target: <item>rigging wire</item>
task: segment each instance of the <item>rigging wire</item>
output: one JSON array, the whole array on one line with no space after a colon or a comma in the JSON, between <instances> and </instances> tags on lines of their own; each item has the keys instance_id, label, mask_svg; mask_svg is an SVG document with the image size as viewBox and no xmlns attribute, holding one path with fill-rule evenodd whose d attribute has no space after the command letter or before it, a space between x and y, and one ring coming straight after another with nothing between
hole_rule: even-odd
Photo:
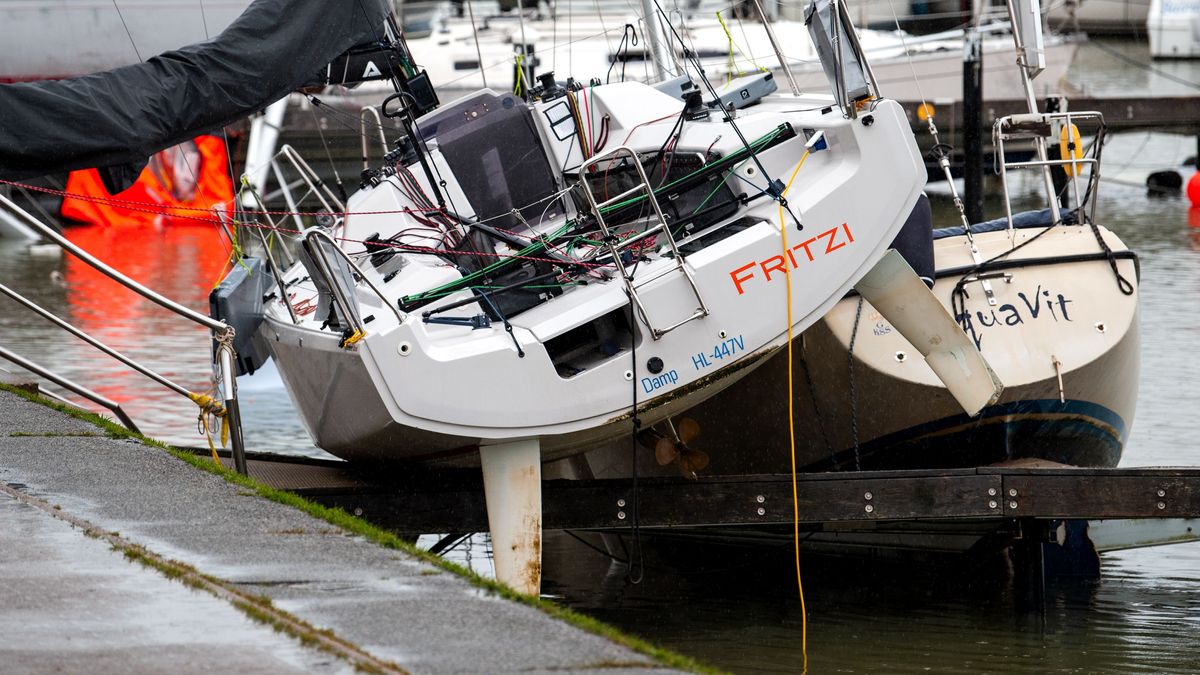
<instances>
[{"instance_id":1,"label":"rigging wire","mask_svg":"<svg viewBox=\"0 0 1200 675\"><path fill-rule=\"evenodd\" d=\"M112 0L114 8L116 9L119 18L123 26L132 47L139 62L145 61L140 54L140 52L136 46L134 39L128 26L118 5L117 0Z\"/></svg>"}]
</instances>

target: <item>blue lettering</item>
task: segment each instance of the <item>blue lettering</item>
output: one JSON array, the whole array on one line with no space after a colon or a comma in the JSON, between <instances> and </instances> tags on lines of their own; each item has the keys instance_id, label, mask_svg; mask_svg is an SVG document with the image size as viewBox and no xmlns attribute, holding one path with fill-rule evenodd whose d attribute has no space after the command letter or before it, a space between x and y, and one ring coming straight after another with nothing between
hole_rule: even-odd
<instances>
[{"instance_id":1,"label":"blue lettering","mask_svg":"<svg viewBox=\"0 0 1200 675\"><path fill-rule=\"evenodd\" d=\"M645 393L649 394L654 391L665 387L668 383L673 385L677 383L679 379L678 372L674 369L653 378L641 378L641 385Z\"/></svg>"},{"instance_id":2,"label":"blue lettering","mask_svg":"<svg viewBox=\"0 0 1200 675\"><path fill-rule=\"evenodd\" d=\"M1032 319L1037 319L1040 312L1040 295L1042 290L1040 284L1034 294L1034 301L1032 304L1024 293L1018 293L1019 296L1029 311Z\"/></svg>"}]
</instances>

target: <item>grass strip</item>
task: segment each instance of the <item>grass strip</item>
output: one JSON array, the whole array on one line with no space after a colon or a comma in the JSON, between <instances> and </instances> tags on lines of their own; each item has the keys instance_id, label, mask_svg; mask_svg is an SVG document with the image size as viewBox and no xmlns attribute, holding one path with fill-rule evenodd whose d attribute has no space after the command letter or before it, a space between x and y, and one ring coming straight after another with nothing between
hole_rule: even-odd
<instances>
[{"instance_id":1,"label":"grass strip","mask_svg":"<svg viewBox=\"0 0 1200 675\"><path fill-rule=\"evenodd\" d=\"M137 440L147 445L164 450L192 466L217 475L266 499L292 507L358 535L382 547L400 551L463 578L476 587L508 600L536 608L552 617L645 655L666 667L700 673L719 673L723 672L688 657L655 645L643 639L629 635L610 625L539 597L523 594L493 579L486 578L463 566L420 549L397 536L341 509L329 507L307 500L293 493L273 488L215 463L208 458L199 456L129 430L106 417L59 403L21 389L0 382L0 389L93 424L102 429L111 437Z\"/></svg>"}]
</instances>

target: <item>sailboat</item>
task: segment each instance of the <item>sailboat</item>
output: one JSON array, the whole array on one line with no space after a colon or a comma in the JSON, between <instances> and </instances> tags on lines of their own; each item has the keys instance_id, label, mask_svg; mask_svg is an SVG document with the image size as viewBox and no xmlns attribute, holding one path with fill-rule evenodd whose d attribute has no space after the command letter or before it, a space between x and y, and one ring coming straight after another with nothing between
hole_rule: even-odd
<instances>
[{"instance_id":1,"label":"sailboat","mask_svg":"<svg viewBox=\"0 0 1200 675\"><path fill-rule=\"evenodd\" d=\"M119 166L278 99L298 85L383 76L397 89L374 112L399 123L404 131L346 200L322 182L289 147L281 149L319 209L288 214L290 230L266 211L232 213L241 246L258 239L262 257L243 257L213 295L213 314L236 328L237 364L250 373L270 356L315 443L347 460L481 466L499 579L532 593L540 586L540 466L544 460L566 457L669 420L745 377L856 287L907 334L929 346L923 354L966 412L993 402L1001 388L979 352L902 259L887 249L921 196L924 167L901 106L880 96L841 4L820 0L811 8L813 39L819 41L836 96L760 91L760 100L729 106L693 63L696 80L587 86L545 72L519 96L485 89L445 106L416 66L394 21L381 4L256 2L216 39L109 73L74 80L0 87L0 102L16 113L3 123L29 126L36 141L0 146L0 180L98 164L111 182L130 175ZM87 118L96 133L81 135L61 122ZM46 119L49 98L69 102ZM255 67L271 70L261 80L245 81ZM295 260L281 239L294 235ZM230 98L204 97L227 86Z\"/></svg>"}]
</instances>

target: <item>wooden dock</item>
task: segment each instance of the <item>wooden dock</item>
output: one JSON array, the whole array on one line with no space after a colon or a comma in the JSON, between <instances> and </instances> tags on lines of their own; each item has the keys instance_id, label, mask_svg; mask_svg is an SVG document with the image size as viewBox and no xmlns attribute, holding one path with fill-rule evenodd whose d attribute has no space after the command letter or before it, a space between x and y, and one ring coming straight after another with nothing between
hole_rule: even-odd
<instances>
[{"instance_id":1,"label":"wooden dock","mask_svg":"<svg viewBox=\"0 0 1200 675\"><path fill-rule=\"evenodd\" d=\"M960 469L807 473L797 475L797 498L801 523L808 525L902 521L1010 521L1016 519L1171 519L1200 517L1200 468L981 467ZM636 497L640 528L789 525L793 522L792 477L786 474L702 477L696 480L681 478L641 478L636 493L631 479L548 480L543 483L544 527L550 529L620 530L630 528ZM380 480L378 471L366 475L342 463L309 461L298 463L260 458L250 460L250 474L258 480L362 516L382 526L402 532L486 531L487 523L481 482L476 471L429 472Z\"/></svg>"}]
</instances>

